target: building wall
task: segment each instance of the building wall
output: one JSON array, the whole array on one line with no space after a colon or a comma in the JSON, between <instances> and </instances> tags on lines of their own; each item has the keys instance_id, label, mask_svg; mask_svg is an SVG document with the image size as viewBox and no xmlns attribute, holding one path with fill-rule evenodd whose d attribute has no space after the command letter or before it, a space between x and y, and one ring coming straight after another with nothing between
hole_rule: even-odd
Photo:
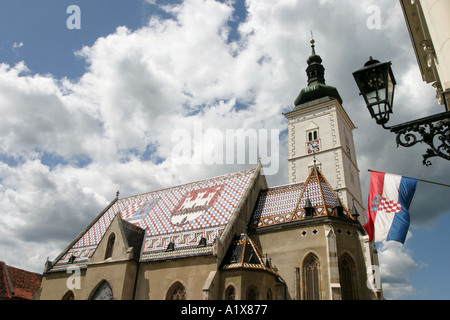
<instances>
[{"instance_id":1,"label":"building wall","mask_svg":"<svg viewBox=\"0 0 450 320\"><path fill-rule=\"evenodd\" d=\"M226 293L227 288L231 285L235 288L236 295L235 300L247 300L249 297L249 292L251 288L257 293L256 298L258 300L271 300L276 299L276 284L274 275L273 275L266 271L244 270L228 270L226 271L222 271L220 277L220 283L218 299L223 300L227 300Z\"/></svg>"},{"instance_id":2,"label":"building wall","mask_svg":"<svg viewBox=\"0 0 450 320\"><path fill-rule=\"evenodd\" d=\"M446 106L446 111L450 111L450 21L448 17L450 10L450 2L447 0L420 0L412 2L411 0L400 0L416 57L424 81L431 84L436 90L436 96L439 103Z\"/></svg>"},{"instance_id":3,"label":"building wall","mask_svg":"<svg viewBox=\"0 0 450 320\"><path fill-rule=\"evenodd\" d=\"M450 11L450 2L447 0L420 0L427 24L433 43L436 54L436 68L437 68L443 90L449 92L450 90L450 21L449 17Z\"/></svg>"},{"instance_id":4,"label":"building wall","mask_svg":"<svg viewBox=\"0 0 450 320\"><path fill-rule=\"evenodd\" d=\"M354 280L358 299L372 299L375 295L366 287L367 273L367 264L373 264L365 259L363 243L360 237L362 231L360 223L325 217L312 219L308 221L303 221L291 227L284 226L280 228L266 231L262 230L250 236L268 257L272 259L272 263L276 266L279 274L287 284L287 299L299 300L306 299L305 286L304 262L307 255L314 254L319 259L320 299L327 300L341 298L338 260L345 254L350 256L354 263L355 271L355 276Z\"/></svg>"},{"instance_id":5,"label":"building wall","mask_svg":"<svg viewBox=\"0 0 450 320\"><path fill-rule=\"evenodd\" d=\"M86 269L80 269L79 278L74 272L60 272L50 273L45 275L41 286L40 300L62 300L68 291L72 291L75 300L86 300L90 299L98 287L105 281L110 285L114 295L114 300L130 300L133 296L133 290L136 273L137 264L132 262L114 262L95 265L91 265ZM76 276L79 280L79 284L76 283Z\"/></svg>"},{"instance_id":6,"label":"building wall","mask_svg":"<svg viewBox=\"0 0 450 320\"><path fill-rule=\"evenodd\" d=\"M203 289L211 272L215 272L217 269L216 257L209 255L209 256L186 258L152 262L148 263L142 263L139 272L139 279L136 292L136 299L141 300L165 300L169 290L174 283L179 282L186 288L186 299L191 300L203 300ZM214 291L213 296L216 297L217 295Z\"/></svg>"}]
</instances>

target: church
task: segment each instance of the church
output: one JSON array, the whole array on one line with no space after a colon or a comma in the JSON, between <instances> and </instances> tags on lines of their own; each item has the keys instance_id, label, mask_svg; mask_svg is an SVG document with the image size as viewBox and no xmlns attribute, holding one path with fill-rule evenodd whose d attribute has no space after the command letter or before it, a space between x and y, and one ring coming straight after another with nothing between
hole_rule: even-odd
<instances>
[{"instance_id":1,"label":"church","mask_svg":"<svg viewBox=\"0 0 450 320\"><path fill-rule=\"evenodd\" d=\"M41 288L36 298L46 300L353 300L382 299L382 292L370 286L373 267L378 265L377 255L363 227L364 219L359 173L352 133L355 127L342 106L343 101L336 88L325 84L325 69L312 41L312 52L307 61L308 85L300 93L291 112L284 114L288 121L289 147L289 184L273 187L268 186L261 164L246 170L124 198L116 197L67 247L55 260L46 262Z\"/></svg>"}]
</instances>

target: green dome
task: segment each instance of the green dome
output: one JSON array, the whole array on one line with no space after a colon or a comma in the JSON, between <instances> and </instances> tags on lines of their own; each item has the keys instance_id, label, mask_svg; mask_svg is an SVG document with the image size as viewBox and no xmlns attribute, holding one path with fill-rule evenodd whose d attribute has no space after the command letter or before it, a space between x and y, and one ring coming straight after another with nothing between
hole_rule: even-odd
<instances>
[{"instance_id":1,"label":"green dome","mask_svg":"<svg viewBox=\"0 0 450 320\"><path fill-rule=\"evenodd\" d=\"M337 89L335 87L324 85L326 84L317 83L319 84L311 85L302 89L300 93L295 101L295 105L296 107L302 104L312 101L316 100L323 97L329 97L337 99L341 105L343 101L339 94Z\"/></svg>"}]
</instances>

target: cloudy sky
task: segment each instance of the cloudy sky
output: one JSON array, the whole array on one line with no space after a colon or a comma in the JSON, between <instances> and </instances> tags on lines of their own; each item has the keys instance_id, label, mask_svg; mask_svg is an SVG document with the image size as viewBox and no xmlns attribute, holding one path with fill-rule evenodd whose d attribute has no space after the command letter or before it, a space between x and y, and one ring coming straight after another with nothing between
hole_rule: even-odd
<instances>
[{"instance_id":1,"label":"cloudy sky","mask_svg":"<svg viewBox=\"0 0 450 320\"><path fill-rule=\"evenodd\" d=\"M364 201L367 201L370 169L445 183L450 180L449 162L435 157L430 167L422 166L423 145L407 148L396 148L395 136L375 124L370 118L351 74L372 56L381 61L392 61L397 83L393 124L444 111L437 103L433 88L422 81L399 2L390 0L281 0L248 0L224 1L202 0L170 1L148 0L44 1L2 0L0 6L0 173L0 259L10 265L41 273L46 260L55 258L115 196L117 190L124 197L256 166L255 158L248 155L243 163L233 158L221 161L214 152L214 139L241 129L268 134L268 156L262 159L268 170L271 164L280 163L276 171L267 178L271 186L288 183L286 138L287 122L282 113L292 110L293 102L306 83L306 61L311 51L309 43L311 30L316 41L316 51L323 58L327 83L338 88L347 112L357 127L354 134ZM449 299L450 261L448 251L450 219L448 188L420 182L410 210L412 223L405 246L394 242L378 245L385 297L391 299ZM191 162L179 156L180 137L185 137ZM81 11L67 9L75 4Z\"/></svg>"}]
</instances>

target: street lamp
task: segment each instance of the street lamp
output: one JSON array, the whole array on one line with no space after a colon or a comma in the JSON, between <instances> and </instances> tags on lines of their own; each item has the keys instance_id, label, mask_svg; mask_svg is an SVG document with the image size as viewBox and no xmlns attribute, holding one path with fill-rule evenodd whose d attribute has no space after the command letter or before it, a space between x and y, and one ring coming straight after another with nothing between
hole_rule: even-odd
<instances>
[{"instance_id":1,"label":"street lamp","mask_svg":"<svg viewBox=\"0 0 450 320\"><path fill-rule=\"evenodd\" d=\"M354 72L353 75L362 96L372 117L380 125L385 129L397 134L396 138L397 146L410 147L420 142L424 142L430 147L423 156L423 164L427 166L432 165L428 158L437 156L450 161L450 111L411 121L390 127L386 126L393 111L393 100L396 82L391 67L391 62L382 63L370 57L369 61L365 63L364 67Z\"/></svg>"},{"instance_id":2,"label":"street lamp","mask_svg":"<svg viewBox=\"0 0 450 320\"><path fill-rule=\"evenodd\" d=\"M359 70L353 73L354 78L365 101L368 109L372 117L376 120L377 124L384 126L389 120L389 116L393 111L393 99L396 82L391 67L391 62L380 63L379 61L370 57L369 61Z\"/></svg>"}]
</instances>

